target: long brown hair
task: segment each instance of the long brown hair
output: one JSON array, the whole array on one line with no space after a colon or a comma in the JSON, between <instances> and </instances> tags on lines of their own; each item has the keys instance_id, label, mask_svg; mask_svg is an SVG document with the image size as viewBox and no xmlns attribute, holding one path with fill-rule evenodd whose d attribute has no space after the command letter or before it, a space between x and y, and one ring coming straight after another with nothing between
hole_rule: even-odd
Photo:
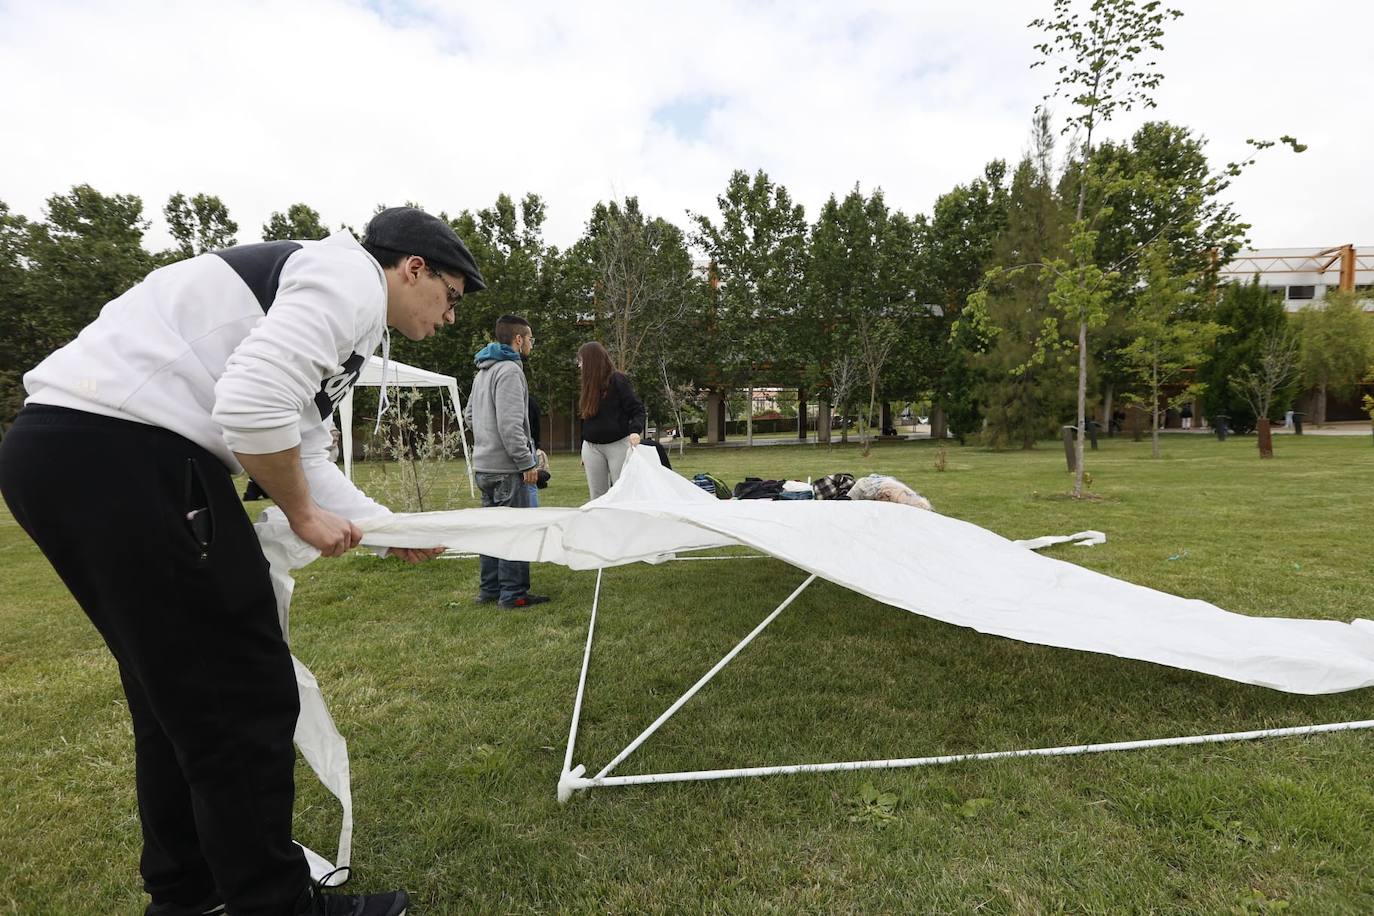
<instances>
[{"instance_id":1,"label":"long brown hair","mask_svg":"<svg viewBox=\"0 0 1374 916\"><path fill-rule=\"evenodd\" d=\"M590 341L580 347L577 356L581 369L581 389L579 407L580 416L584 419L590 419L598 413L603 398L608 390L612 376L616 371L610 355L600 342Z\"/></svg>"}]
</instances>

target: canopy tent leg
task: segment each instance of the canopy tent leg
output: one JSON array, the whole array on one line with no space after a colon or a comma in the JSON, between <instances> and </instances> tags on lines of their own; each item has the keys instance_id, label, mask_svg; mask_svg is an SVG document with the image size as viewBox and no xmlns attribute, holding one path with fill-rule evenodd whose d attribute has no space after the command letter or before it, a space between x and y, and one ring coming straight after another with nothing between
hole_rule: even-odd
<instances>
[{"instance_id":1,"label":"canopy tent leg","mask_svg":"<svg viewBox=\"0 0 1374 916\"><path fill-rule=\"evenodd\" d=\"M597 614L603 573L604 569L598 569L593 602L583 660L575 701L563 769L558 784L557 797L560 804L564 804L570 799L574 789L570 781L583 776L585 769L581 764L574 768L572 762L587 676Z\"/></svg>"},{"instance_id":2,"label":"canopy tent leg","mask_svg":"<svg viewBox=\"0 0 1374 916\"><path fill-rule=\"evenodd\" d=\"M692 781L703 781L800 773L906 768L1023 757L1046 757L1134 750L1161 747L1243 741L1374 728L1374 719L1349 722L1279 728L1229 733L1005 751L882 760L758 767L622 776L600 776L570 780L569 791L605 787Z\"/></svg>"}]
</instances>

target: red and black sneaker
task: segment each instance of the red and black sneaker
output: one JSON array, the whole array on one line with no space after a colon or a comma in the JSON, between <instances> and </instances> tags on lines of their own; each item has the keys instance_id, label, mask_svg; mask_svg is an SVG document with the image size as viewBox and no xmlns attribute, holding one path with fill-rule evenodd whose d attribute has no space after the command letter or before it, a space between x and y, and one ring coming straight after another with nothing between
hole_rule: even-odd
<instances>
[{"instance_id":1,"label":"red and black sneaker","mask_svg":"<svg viewBox=\"0 0 1374 916\"><path fill-rule=\"evenodd\" d=\"M531 593L527 593L509 602L503 601L498 603L500 607L509 609L529 607L535 605L545 603L550 601L550 597Z\"/></svg>"}]
</instances>

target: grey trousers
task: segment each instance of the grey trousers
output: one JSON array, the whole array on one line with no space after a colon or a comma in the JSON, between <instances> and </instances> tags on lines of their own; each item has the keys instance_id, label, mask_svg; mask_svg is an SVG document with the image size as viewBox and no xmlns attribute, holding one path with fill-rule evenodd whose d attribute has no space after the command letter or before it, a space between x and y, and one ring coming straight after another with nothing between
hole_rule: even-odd
<instances>
[{"instance_id":1,"label":"grey trousers","mask_svg":"<svg viewBox=\"0 0 1374 916\"><path fill-rule=\"evenodd\" d=\"M604 494L619 477L630 448L628 436L615 442L603 444L592 443L584 440L581 453L582 461L587 478L591 500Z\"/></svg>"}]
</instances>

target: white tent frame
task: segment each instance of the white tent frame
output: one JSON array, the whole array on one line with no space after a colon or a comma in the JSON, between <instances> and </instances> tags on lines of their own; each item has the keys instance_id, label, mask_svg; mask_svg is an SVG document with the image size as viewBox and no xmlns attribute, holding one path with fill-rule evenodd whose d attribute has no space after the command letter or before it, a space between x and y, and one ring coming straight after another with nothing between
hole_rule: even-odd
<instances>
[{"instance_id":1,"label":"white tent frame","mask_svg":"<svg viewBox=\"0 0 1374 916\"><path fill-rule=\"evenodd\" d=\"M356 385L349 389L339 406L341 436L346 476L351 480L353 459L352 434L353 396L357 387L403 386L418 387L441 387L447 390L458 425L464 456L465 467L471 495L475 495L475 484L466 432L463 409L456 378L391 360L384 361L374 354L363 367ZM386 378L383 380L383 364L386 368Z\"/></svg>"},{"instance_id":2,"label":"white tent frame","mask_svg":"<svg viewBox=\"0 0 1374 916\"><path fill-rule=\"evenodd\" d=\"M876 760L802 764L612 776L612 771L639 747L768 626L818 577L813 573L730 651L595 775L587 778L584 764L572 765L586 684L604 570L598 570L581 673L574 702L569 736L563 768L556 787L559 804L566 804L577 792L594 788L752 777L814 772L906 768L1018 757L1046 757L1261 739L1374 728L1374 720L1369 720L1224 733L1004 751Z\"/></svg>"}]
</instances>

